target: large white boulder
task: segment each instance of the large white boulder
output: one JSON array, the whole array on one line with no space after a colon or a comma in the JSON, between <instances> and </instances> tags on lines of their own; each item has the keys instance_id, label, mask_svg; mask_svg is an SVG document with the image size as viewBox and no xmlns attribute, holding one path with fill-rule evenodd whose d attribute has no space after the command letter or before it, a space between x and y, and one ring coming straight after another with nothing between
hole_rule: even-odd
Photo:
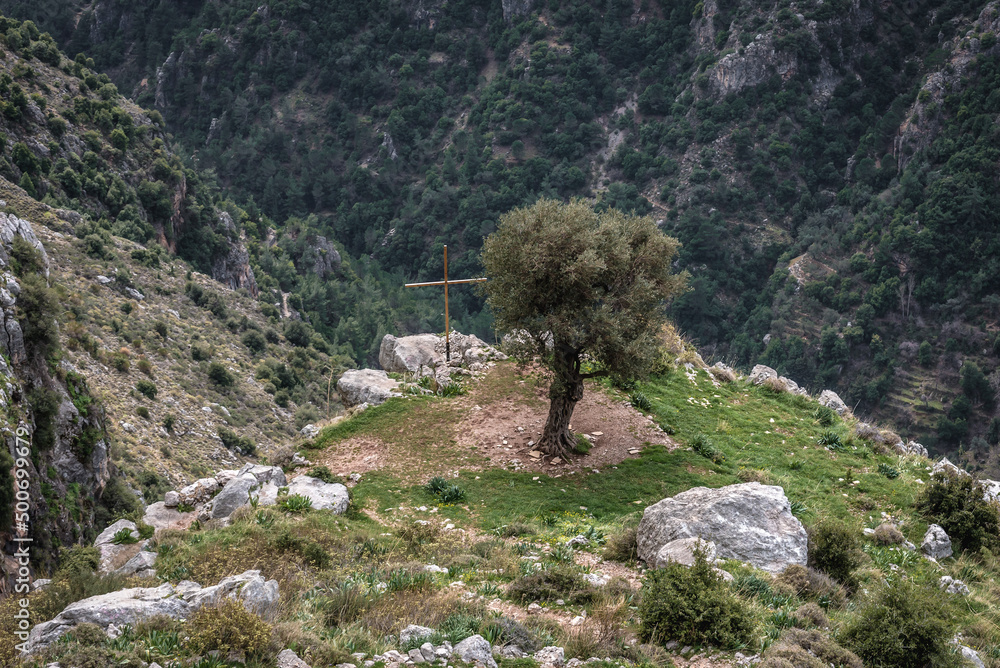
<instances>
[{"instance_id":1,"label":"large white boulder","mask_svg":"<svg viewBox=\"0 0 1000 668\"><path fill-rule=\"evenodd\" d=\"M386 334L381 343L379 353L379 363L386 372L411 373L417 373L424 369L428 369L444 364L444 355L436 350L438 336L431 334L422 334L397 338L390 334Z\"/></svg>"},{"instance_id":2,"label":"large white boulder","mask_svg":"<svg viewBox=\"0 0 1000 668\"><path fill-rule=\"evenodd\" d=\"M749 377L749 381L755 385L761 385L770 378L778 379L778 374L774 369L767 366L758 364L751 371Z\"/></svg>"},{"instance_id":3,"label":"large white boulder","mask_svg":"<svg viewBox=\"0 0 1000 668\"><path fill-rule=\"evenodd\" d=\"M337 483L327 483L321 480L306 475L302 475L294 479L288 486L288 494L306 496L312 501L312 508L316 510L330 510L335 514L342 514L347 510L349 503L349 494L345 485Z\"/></svg>"},{"instance_id":4,"label":"large white boulder","mask_svg":"<svg viewBox=\"0 0 1000 668\"><path fill-rule=\"evenodd\" d=\"M95 540L94 545L99 551L99 566L98 571L103 574L109 573L122 565L140 549L136 542L141 538L135 523L125 519L117 521L102 531ZM114 544L114 537L120 530L128 529L133 540L131 543Z\"/></svg>"},{"instance_id":5,"label":"large white boulder","mask_svg":"<svg viewBox=\"0 0 1000 668\"><path fill-rule=\"evenodd\" d=\"M389 378L386 371L369 369L349 370L342 375L337 384L337 390L343 404L348 407L364 404L377 405L383 403L391 397L400 396L398 381Z\"/></svg>"},{"instance_id":6,"label":"large white boulder","mask_svg":"<svg viewBox=\"0 0 1000 668\"><path fill-rule=\"evenodd\" d=\"M717 548L715 543L695 537L693 538L681 538L668 542L660 548L650 566L656 568L662 568L673 562L690 567L696 563L695 551L701 551L709 563L713 563L717 556Z\"/></svg>"},{"instance_id":7,"label":"large white boulder","mask_svg":"<svg viewBox=\"0 0 1000 668\"><path fill-rule=\"evenodd\" d=\"M251 492L259 488L260 484L252 474L244 473L229 481L226 485L212 501L209 514L212 519L220 519L227 518L236 510L249 502Z\"/></svg>"},{"instance_id":8,"label":"large white boulder","mask_svg":"<svg viewBox=\"0 0 1000 668\"><path fill-rule=\"evenodd\" d=\"M205 588L196 583L185 581L175 586L167 583L155 588L132 588L83 599L71 604L52 620L34 626L27 641L29 651L34 652L46 647L78 624L93 623L105 630L111 625L134 624L154 616L165 616L177 619L185 618L203 606L216 606L225 598L239 600L250 610L265 617L272 617L275 613L279 599L278 584L276 580L265 581L258 571L247 571L242 574L225 578L216 585Z\"/></svg>"},{"instance_id":9,"label":"large white boulder","mask_svg":"<svg viewBox=\"0 0 1000 668\"><path fill-rule=\"evenodd\" d=\"M807 558L807 534L802 524L791 512L790 503L781 487L751 482L714 489L701 487L689 489L646 508L637 533L639 557L649 564L656 564L660 550L671 541L686 538L700 538L715 544L719 558L740 560L772 573L779 573L791 564L805 565Z\"/></svg>"},{"instance_id":10,"label":"large white boulder","mask_svg":"<svg viewBox=\"0 0 1000 668\"><path fill-rule=\"evenodd\" d=\"M944 457L933 466L931 475L960 476L958 477L969 476L970 474L953 463L946 457Z\"/></svg>"},{"instance_id":11,"label":"large white boulder","mask_svg":"<svg viewBox=\"0 0 1000 668\"><path fill-rule=\"evenodd\" d=\"M842 416L849 413L850 411L846 404L842 400L839 395L831 390L823 390L817 400L822 405L830 408Z\"/></svg>"}]
</instances>

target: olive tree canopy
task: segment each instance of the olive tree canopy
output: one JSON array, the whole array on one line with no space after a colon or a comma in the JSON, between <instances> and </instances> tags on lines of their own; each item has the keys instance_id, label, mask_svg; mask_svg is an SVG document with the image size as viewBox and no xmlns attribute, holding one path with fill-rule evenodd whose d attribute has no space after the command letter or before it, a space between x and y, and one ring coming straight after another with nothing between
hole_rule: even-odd
<instances>
[{"instance_id":1,"label":"olive tree canopy","mask_svg":"<svg viewBox=\"0 0 1000 668\"><path fill-rule=\"evenodd\" d=\"M612 209L598 214L584 201L576 200L566 204L553 200L541 200L530 207L515 209L502 216L498 229L483 242L482 261L489 281L483 285L498 328L532 344L533 350L553 372L550 411L538 448L551 456L567 456L576 444L568 428L575 404L583 397L583 380L607 374L627 378L642 377L649 368L656 349L656 333L665 321L665 301L685 288L686 275L671 274L670 269L680 243L662 233L650 218L628 215Z\"/></svg>"}]
</instances>

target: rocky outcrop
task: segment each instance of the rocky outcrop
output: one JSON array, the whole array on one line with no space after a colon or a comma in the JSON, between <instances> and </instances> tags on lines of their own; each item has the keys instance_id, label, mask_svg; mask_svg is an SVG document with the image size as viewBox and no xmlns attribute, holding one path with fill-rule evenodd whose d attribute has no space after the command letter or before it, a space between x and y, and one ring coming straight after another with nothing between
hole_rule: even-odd
<instances>
[{"instance_id":1,"label":"rocky outcrop","mask_svg":"<svg viewBox=\"0 0 1000 668\"><path fill-rule=\"evenodd\" d=\"M533 10L534 6L534 0L501 0L504 20L509 23L513 22L516 18L525 16Z\"/></svg>"},{"instance_id":2,"label":"rocky outcrop","mask_svg":"<svg viewBox=\"0 0 1000 668\"><path fill-rule=\"evenodd\" d=\"M443 335L424 334L402 337L386 335L380 345L379 363L387 372L410 373L421 375L447 375L452 368L465 367L474 372L482 370L489 362L507 359L505 355L474 335L466 335L459 332L452 332L450 336L450 359L446 361L446 339Z\"/></svg>"},{"instance_id":3,"label":"rocky outcrop","mask_svg":"<svg viewBox=\"0 0 1000 668\"><path fill-rule=\"evenodd\" d=\"M841 399L838 394L830 390L823 390L817 400L822 405L830 408L842 416L850 414L850 410L847 406Z\"/></svg>"},{"instance_id":4,"label":"rocky outcrop","mask_svg":"<svg viewBox=\"0 0 1000 668\"><path fill-rule=\"evenodd\" d=\"M949 537L942 527L936 524L931 524L928 528L921 545L921 549L924 554L930 558L937 560L949 557L953 554L951 541Z\"/></svg>"},{"instance_id":5,"label":"rocky outcrop","mask_svg":"<svg viewBox=\"0 0 1000 668\"><path fill-rule=\"evenodd\" d=\"M6 267L9 263L8 249L12 246L15 237L20 237L29 243L38 251L42 258L44 269L44 274L47 278L49 274L49 266L48 257L44 246L35 234L30 223L12 214L0 212L0 265Z\"/></svg>"},{"instance_id":6,"label":"rocky outcrop","mask_svg":"<svg viewBox=\"0 0 1000 668\"><path fill-rule=\"evenodd\" d=\"M802 523L791 513L791 506L781 487L751 482L712 489L699 486L663 500L645 509L637 534L639 557L649 564L656 564L661 548L677 539L699 538L715 543L719 558L740 560L772 573L778 573L791 564L806 565L807 535Z\"/></svg>"},{"instance_id":7,"label":"rocky outcrop","mask_svg":"<svg viewBox=\"0 0 1000 668\"><path fill-rule=\"evenodd\" d=\"M98 536L93 545L99 550L99 564L98 571L105 574L114 571L141 549L138 543L140 537L136 525L131 521L122 519L105 528ZM125 530L129 530L132 542L116 544L114 540L117 533Z\"/></svg>"},{"instance_id":8,"label":"rocky outcrop","mask_svg":"<svg viewBox=\"0 0 1000 668\"><path fill-rule=\"evenodd\" d=\"M402 395L397 391L400 385L399 381L390 379L385 371L368 369L349 370L344 373L337 383L337 390L343 404L348 407L364 404L375 405L383 403L391 397Z\"/></svg>"},{"instance_id":9,"label":"rocky outcrop","mask_svg":"<svg viewBox=\"0 0 1000 668\"><path fill-rule=\"evenodd\" d=\"M330 510L335 514L343 514L347 510L349 503L349 494L345 485L337 483L327 483L323 481L306 475L302 475L294 479L288 486L288 494L308 497L312 502L312 508L316 510Z\"/></svg>"},{"instance_id":10,"label":"rocky outcrop","mask_svg":"<svg viewBox=\"0 0 1000 668\"><path fill-rule=\"evenodd\" d=\"M193 506L206 502L212 498L214 494L218 492L220 488L218 481L214 478L202 478L183 488L177 493L179 502L186 505Z\"/></svg>"},{"instance_id":11,"label":"rocky outcrop","mask_svg":"<svg viewBox=\"0 0 1000 668\"><path fill-rule=\"evenodd\" d=\"M949 477L956 476L956 477L971 476L968 472L952 463L946 456L933 465L931 476L942 475Z\"/></svg>"},{"instance_id":12,"label":"rocky outcrop","mask_svg":"<svg viewBox=\"0 0 1000 668\"><path fill-rule=\"evenodd\" d=\"M226 253L217 255L212 262L211 277L233 289L245 288L251 296L256 298L259 294L259 290L253 270L250 264L249 254L241 239L237 237L235 227L231 218L227 212L221 212L219 217L221 232L229 236L228 249Z\"/></svg>"},{"instance_id":13,"label":"rocky outcrop","mask_svg":"<svg viewBox=\"0 0 1000 668\"><path fill-rule=\"evenodd\" d=\"M309 244L302 258L302 262L306 263L319 278L324 278L339 270L342 262L340 254L333 245L326 237L318 235L309 239Z\"/></svg>"},{"instance_id":14,"label":"rocky outcrop","mask_svg":"<svg viewBox=\"0 0 1000 668\"><path fill-rule=\"evenodd\" d=\"M36 652L50 644L79 624L92 623L105 630L111 625L133 624L155 616L164 616L176 619L186 618L203 606L215 606L227 599L239 600L250 610L267 618L274 617L279 599L278 583L274 580L265 581L259 571L251 570L238 575L225 578L216 585L204 588L196 582L184 581L175 586L167 583L154 588L131 588L84 599L71 604L52 620L34 626L28 640L28 651Z\"/></svg>"},{"instance_id":15,"label":"rocky outcrop","mask_svg":"<svg viewBox=\"0 0 1000 668\"><path fill-rule=\"evenodd\" d=\"M739 52L731 53L720 59L716 65L709 73L711 90L715 96L722 97L761 84L775 75L786 77L795 71L797 63L794 54L788 51L780 51L776 49L773 36L769 33L756 34L755 40Z\"/></svg>"}]
</instances>

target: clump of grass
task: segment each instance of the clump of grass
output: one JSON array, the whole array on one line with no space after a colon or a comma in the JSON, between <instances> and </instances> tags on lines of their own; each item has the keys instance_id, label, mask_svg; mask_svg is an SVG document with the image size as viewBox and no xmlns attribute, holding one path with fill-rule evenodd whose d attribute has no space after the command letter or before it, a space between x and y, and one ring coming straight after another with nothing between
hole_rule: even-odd
<instances>
[{"instance_id":1,"label":"clump of grass","mask_svg":"<svg viewBox=\"0 0 1000 668\"><path fill-rule=\"evenodd\" d=\"M593 587L585 582L577 571L568 566L563 565L554 567L516 579L508 588L507 594L512 600L525 603L536 601L553 601L560 599L573 604L586 604L591 602L594 598L596 591Z\"/></svg>"},{"instance_id":2,"label":"clump of grass","mask_svg":"<svg viewBox=\"0 0 1000 668\"><path fill-rule=\"evenodd\" d=\"M582 434L577 434L573 451L578 454L588 454L592 447L592 443Z\"/></svg>"},{"instance_id":3,"label":"clump of grass","mask_svg":"<svg viewBox=\"0 0 1000 668\"><path fill-rule=\"evenodd\" d=\"M843 449L844 446L839 433L832 430L825 431L818 437L817 442L830 450L834 451Z\"/></svg>"},{"instance_id":4,"label":"clump of grass","mask_svg":"<svg viewBox=\"0 0 1000 668\"><path fill-rule=\"evenodd\" d=\"M604 559L608 560L628 563L638 560L637 545L637 530L634 526L611 535L608 539L605 546L603 554Z\"/></svg>"},{"instance_id":5,"label":"clump of grass","mask_svg":"<svg viewBox=\"0 0 1000 668\"><path fill-rule=\"evenodd\" d=\"M138 542L138 539L132 535L132 530L126 527L117 531L112 538L111 542L116 545L134 544Z\"/></svg>"},{"instance_id":6,"label":"clump of grass","mask_svg":"<svg viewBox=\"0 0 1000 668\"><path fill-rule=\"evenodd\" d=\"M652 404L648 398L640 391L635 391L630 394L629 400L633 407L642 412L647 413L652 412Z\"/></svg>"},{"instance_id":7,"label":"clump of grass","mask_svg":"<svg viewBox=\"0 0 1000 668\"><path fill-rule=\"evenodd\" d=\"M293 495L287 495L280 498L278 504L284 512L295 513L302 513L312 508L312 500L307 496L295 494Z\"/></svg>"},{"instance_id":8,"label":"clump of grass","mask_svg":"<svg viewBox=\"0 0 1000 668\"><path fill-rule=\"evenodd\" d=\"M885 463L880 463L878 467L878 472L885 477L891 480L898 478L901 474L899 470Z\"/></svg>"},{"instance_id":9,"label":"clump of grass","mask_svg":"<svg viewBox=\"0 0 1000 668\"><path fill-rule=\"evenodd\" d=\"M693 450L705 458L710 460L714 463L719 464L725 461L725 456L711 441L705 434L700 433L695 435L691 442L691 446Z\"/></svg>"}]
</instances>

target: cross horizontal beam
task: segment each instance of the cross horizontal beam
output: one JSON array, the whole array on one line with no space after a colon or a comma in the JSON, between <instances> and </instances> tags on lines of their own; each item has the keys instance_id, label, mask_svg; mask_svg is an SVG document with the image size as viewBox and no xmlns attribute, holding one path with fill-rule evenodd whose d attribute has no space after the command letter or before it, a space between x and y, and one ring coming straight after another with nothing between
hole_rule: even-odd
<instances>
[{"instance_id":1,"label":"cross horizontal beam","mask_svg":"<svg viewBox=\"0 0 1000 668\"><path fill-rule=\"evenodd\" d=\"M482 278L465 279L441 281L430 282L426 282L405 284L404 287L442 286L446 284L451 285L456 284L480 282L488 280L488 279L484 277Z\"/></svg>"}]
</instances>

